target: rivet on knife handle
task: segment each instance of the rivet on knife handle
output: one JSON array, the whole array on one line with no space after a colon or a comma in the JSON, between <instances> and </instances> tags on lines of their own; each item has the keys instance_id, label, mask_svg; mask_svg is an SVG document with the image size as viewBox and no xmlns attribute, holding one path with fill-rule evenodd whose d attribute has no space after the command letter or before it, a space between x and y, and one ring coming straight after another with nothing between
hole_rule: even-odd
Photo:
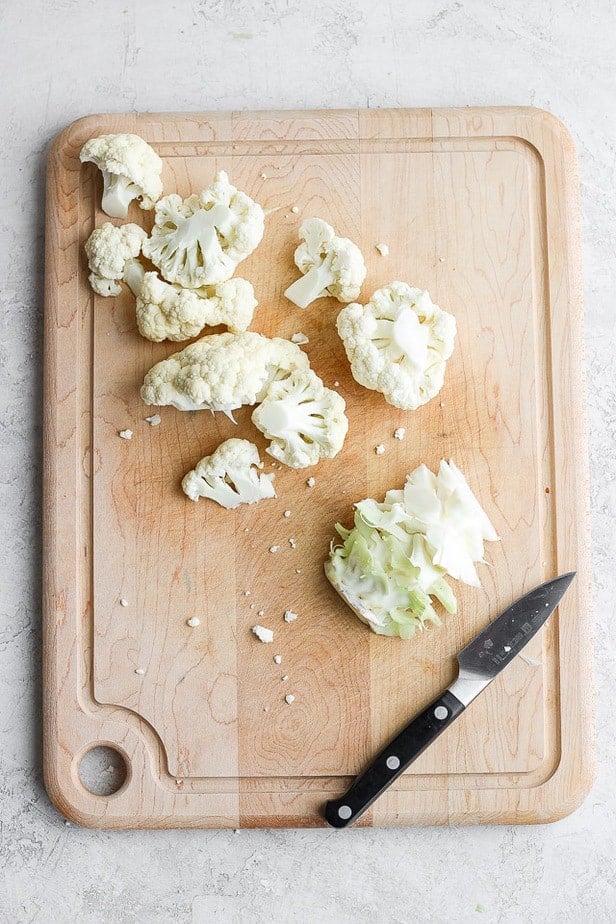
<instances>
[{"instance_id":1,"label":"rivet on knife handle","mask_svg":"<svg viewBox=\"0 0 616 924\"><path fill-rule=\"evenodd\" d=\"M345 795L340 799L327 802L325 808L325 818L332 827L342 828L352 824L366 810L451 723L466 707L451 693L447 690L418 715L404 730L383 749L367 770L357 777Z\"/></svg>"}]
</instances>

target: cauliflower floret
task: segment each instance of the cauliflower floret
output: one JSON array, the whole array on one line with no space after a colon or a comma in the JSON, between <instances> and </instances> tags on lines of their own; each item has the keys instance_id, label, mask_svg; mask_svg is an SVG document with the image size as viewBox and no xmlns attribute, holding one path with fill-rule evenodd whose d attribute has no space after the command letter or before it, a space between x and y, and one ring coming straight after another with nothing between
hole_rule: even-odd
<instances>
[{"instance_id":1,"label":"cauliflower floret","mask_svg":"<svg viewBox=\"0 0 616 924\"><path fill-rule=\"evenodd\" d=\"M197 290L189 290L163 281L153 272L145 272L138 260L130 260L126 267L124 278L136 296L136 314L139 331L145 338L155 342L164 340L181 341L197 336L205 326L224 324L233 332L244 331L250 324L257 304L252 285L244 279L233 279L214 287L207 287Z\"/></svg>"},{"instance_id":2,"label":"cauliflower floret","mask_svg":"<svg viewBox=\"0 0 616 924\"><path fill-rule=\"evenodd\" d=\"M163 164L157 153L139 135L123 133L102 135L94 138L85 143L80 152L81 163L92 162L102 171L104 186L101 208L106 214L114 218L125 218L131 201L137 198L142 209L151 209L162 194L161 172Z\"/></svg>"},{"instance_id":3,"label":"cauliflower floret","mask_svg":"<svg viewBox=\"0 0 616 924\"><path fill-rule=\"evenodd\" d=\"M311 369L293 373L284 380L273 382L263 401L252 414L252 422L271 442L266 451L276 459L293 468L302 468L316 464L322 458L332 458L340 451L348 430L348 421L345 415L345 401L340 395L324 386L322 381Z\"/></svg>"},{"instance_id":4,"label":"cauliflower floret","mask_svg":"<svg viewBox=\"0 0 616 924\"><path fill-rule=\"evenodd\" d=\"M119 282L123 277L127 262L138 256L147 233L138 225L130 223L117 227L106 221L102 226L93 230L85 244L85 248L90 271L89 281L93 290L103 297L119 295L121 290Z\"/></svg>"},{"instance_id":5,"label":"cauliflower floret","mask_svg":"<svg viewBox=\"0 0 616 924\"><path fill-rule=\"evenodd\" d=\"M232 509L242 504L251 504L265 498L275 498L276 494L272 482L275 474L261 474L256 470L263 468L256 445L244 439L231 438L223 442L211 455L200 460L193 470L189 471L182 480L182 489L189 498L196 502L201 497L209 498L227 509Z\"/></svg>"},{"instance_id":6,"label":"cauliflower floret","mask_svg":"<svg viewBox=\"0 0 616 924\"><path fill-rule=\"evenodd\" d=\"M215 181L199 195L193 195L184 200L174 194L167 196L157 203L155 211L155 225L142 251L159 269L165 280L191 288L223 282L231 278L238 264L258 246L264 234L264 213L261 207L248 196L231 185L225 172L216 173Z\"/></svg>"},{"instance_id":7,"label":"cauliflower floret","mask_svg":"<svg viewBox=\"0 0 616 924\"><path fill-rule=\"evenodd\" d=\"M333 228L323 220L316 218L304 220L299 230L299 235L302 242L295 251L294 259L297 266L304 275L289 287L284 293L286 297L300 308L305 308L313 301L323 297L332 296L342 303L352 302L358 296L366 274L366 267L360 250L351 240L336 236Z\"/></svg>"},{"instance_id":8,"label":"cauliflower floret","mask_svg":"<svg viewBox=\"0 0 616 924\"><path fill-rule=\"evenodd\" d=\"M443 385L446 362L453 352L456 329L455 318L432 302L428 293L402 282L395 282L375 292L366 306L352 303L341 310L337 320L337 330L344 344L354 378L363 386L381 392L387 402L396 407L407 410L414 409L424 404L437 394Z\"/></svg>"},{"instance_id":9,"label":"cauliflower floret","mask_svg":"<svg viewBox=\"0 0 616 924\"><path fill-rule=\"evenodd\" d=\"M231 417L231 412L243 405L254 405L263 400L272 382L285 377L294 371L309 369L308 358L295 343L279 338L269 339L258 333L248 331L239 334L225 333L205 336L181 351L158 363L146 374L140 395L147 405L171 405L180 410L201 410L222 411Z\"/></svg>"}]
</instances>

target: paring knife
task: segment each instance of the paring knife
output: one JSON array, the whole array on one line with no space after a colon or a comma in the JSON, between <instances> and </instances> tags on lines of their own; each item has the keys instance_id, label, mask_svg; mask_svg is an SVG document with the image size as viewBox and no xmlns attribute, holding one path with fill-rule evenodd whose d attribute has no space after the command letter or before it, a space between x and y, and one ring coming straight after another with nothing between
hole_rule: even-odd
<instances>
[{"instance_id":1,"label":"paring knife","mask_svg":"<svg viewBox=\"0 0 616 924\"><path fill-rule=\"evenodd\" d=\"M383 749L373 762L354 782L342 798L328 801L325 806L325 818L332 827L341 828L351 825L464 710L521 651L543 625L559 603L574 577L576 572L570 572L540 585L516 601L499 616L458 654L459 674L453 684L435 700Z\"/></svg>"}]
</instances>

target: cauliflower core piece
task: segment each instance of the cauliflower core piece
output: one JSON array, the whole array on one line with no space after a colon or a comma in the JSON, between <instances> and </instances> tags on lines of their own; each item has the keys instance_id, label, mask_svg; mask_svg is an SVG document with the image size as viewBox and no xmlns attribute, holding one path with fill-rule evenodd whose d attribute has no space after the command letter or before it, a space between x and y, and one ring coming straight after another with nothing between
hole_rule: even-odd
<instances>
[{"instance_id":1,"label":"cauliflower core piece","mask_svg":"<svg viewBox=\"0 0 616 924\"><path fill-rule=\"evenodd\" d=\"M85 244L85 251L88 258L88 265L90 270L89 281L93 290L103 297L119 295L121 291L120 281L124 274L127 263L138 256L147 233L136 224L129 223L118 227L106 221L102 226L93 230Z\"/></svg>"},{"instance_id":2,"label":"cauliflower core piece","mask_svg":"<svg viewBox=\"0 0 616 924\"><path fill-rule=\"evenodd\" d=\"M115 218L125 218L131 201L138 199L141 209L151 209L162 194L162 159L140 136L124 133L103 135L91 139L83 145L80 154L81 163L92 162L102 171L104 186L101 207L106 214Z\"/></svg>"},{"instance_id":3,"label":"cauliflower core piece","mask_svg":"<svg viewBox=\"0 0 616 924\"><path fill-rule=\"evenodd\" d=\"M214 182L199 195L193 195L183 201L177 194L166 196L157 203L155 210L155 223L150 236L145 242L143 252L159 269L165 280L191 288L220 283L231 278L238 264L258 246L264 234L264 213L261 207L248 196L231 185L225 172L221 171L216 174Z\"/></svg>"},{"instance_id":4,"label":"cauliflower core piece","mask_svg":"<svg viewBox=\"0 0 616 924\"><path fill-rule=\"evenodd\" d=\"M130 260L126 267L124 278L136 296L136 312L138 327L142 336L151 341L158 342L165 340L182 341L197 336L205 326L224 324L233 332L245 331L251 323L256 305L253 287L248 281L239 278L198 290L189 290L160 280L155 272L145 272L138 260Z\"/></svg>"},{"instance_id":5,"label":"cauliflower core piece","mask_svg":"<svg viewBox=\"0 0 616 924\"><path fill-rule=\"evenodd\" d=\"M315 300L323 297L332 296L342 303L352 302L358 296L366 274L366 269L361 251L351 240L336 236L333 228L322 219L313 218L304 220L300 227L299 235L302 242L295 251L294 260L303 275L285 291L285 297L301 308L305 308Z\"/></svg>"},{"instance_id":6,"label":"cauliflower core piece","mask_svg":"<svg viewBox=\"0 0 616 924\"><path fill-rule=\"evenodd\" d=\"M271 442L266 451L276 459L292 468L303 468L315 464L322 458L332 458L340 451L348 430L348 421L345 415L345 401L340 395L324 386L321 380L311 369L294 372L284 380L273 382L263 401L252 414L253 423Z\"/></svg>"},{"instance_id":7,"label":"cauliflower core piece","mask_svg":"<svg viewBox=\"0 0 616 924\"><path fill-rule=\"evenodd\" d=\"M242 504L251 504L265 498L275 498L276 494L272 482L275 474L259 474L258 470L263 467L256 446L247 440L231 438L219 445L212 455L202 458L194 468L185 475L182 481L182 489L189 498L196 502L201 497L209 498L227 509L232 509Z\"/></svg>"},{"instance_id":8,"label":"cauliflower core piece","mask_svg":"<svg viewBox=\"0 0 616 924\"><path fill-rule=\"evenodd\" d=\"M276 338L269 339L258 333L248 331L236 334L228 333L208 335L154 366L146 375L141 390L141 396L147 405L171 405L180 410L201 410L222 411L230 416L232 411L243 405L253 405L263 401L272 382L286 377L296 370L305 370L309 368L308 358L299 347L287 340Z\"/></svg>"},{"instance_id":9,"label":"cauliflower core piece","mask_svg":"<svg viewBox=\"0 0 616 924\"><path fill-rule=\"evenodd\" d=\"M348 305L340 311L337 321L337 330L343 342L353 376L359 384L382 393L389 404L409 411L423 405L438 393L443 385L446 362L453 352L456 329L455 318L432 302L428 293L402 282L395 282L375 292L366 306L355 303Z\"/></svg>"}]
</instances>

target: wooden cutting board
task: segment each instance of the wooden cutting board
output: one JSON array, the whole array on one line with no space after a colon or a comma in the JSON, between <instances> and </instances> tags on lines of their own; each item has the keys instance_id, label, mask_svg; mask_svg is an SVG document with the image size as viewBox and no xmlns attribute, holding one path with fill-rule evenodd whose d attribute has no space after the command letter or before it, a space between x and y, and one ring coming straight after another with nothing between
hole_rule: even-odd
<instances>
[{"instance_id":1,"label":"wooden cutting board","mask_svg":"<svg viewBox=\"0 0 616 924\"><path fill-rule=\"evenodd\" d=\"M47 194L45 461L45 777L51 799L71 820L97 827L161 827L320 826L322 802L343 790L376 751L455 676L455 653L512 599L558 573L577 568L578 578L540 636L364 817L362 825L551 821L573 810L591 781L591 644L578 196L575 154L567 130L548 113L526 108L91 116L68 126L50 153ZM237 427L224 416L161 409L161 426L150 427L138 387L150 366L179 347L146 342L137 335L132 296L98 299L89 288L82 244L102 220L100 173L77 159L86 139L105 132L138 132L164 159L164 189L185 195L205 187L219 168L269 211L263 243L237 272L253 282L260 303L253 328L271 336L305 332L313 369L347 399L350 432L342 454L310 471L275 468L278 499L228 512L204 500L194 505L179 491L181 476L225 438L242 435L265 447L246 408L237 413ZM421 461L434 469L444 456L460 466L503 540L488 545L481 590L456 585L460 612L410 642L376 637L354 617L328 585L321 570L336 521L351 523L353 502L398 486ZM362 297L397 278L429 290L434 300L456 316L459 334L441 395L417 412L400 412L354 382L334 327L339 303L324 299L302 312L282 297L296 274L292 258L302 217L320 216L360 245L369 269ZM128 768L126 783L111 797L92 794L80 781L81 756L102 743L118 751ZM260 644L250 630L258 622L275 630L273 645ZM153 215L132 206L128 218L149 227ZM289 607L300 615L294 624L282 620ZM130 442L117 437L125 427L135 431ZM403 442L392 439L398 426L407 428ZM374 249L380 241L390 246L387 258Z\"/></svg>"}]
</instances>

